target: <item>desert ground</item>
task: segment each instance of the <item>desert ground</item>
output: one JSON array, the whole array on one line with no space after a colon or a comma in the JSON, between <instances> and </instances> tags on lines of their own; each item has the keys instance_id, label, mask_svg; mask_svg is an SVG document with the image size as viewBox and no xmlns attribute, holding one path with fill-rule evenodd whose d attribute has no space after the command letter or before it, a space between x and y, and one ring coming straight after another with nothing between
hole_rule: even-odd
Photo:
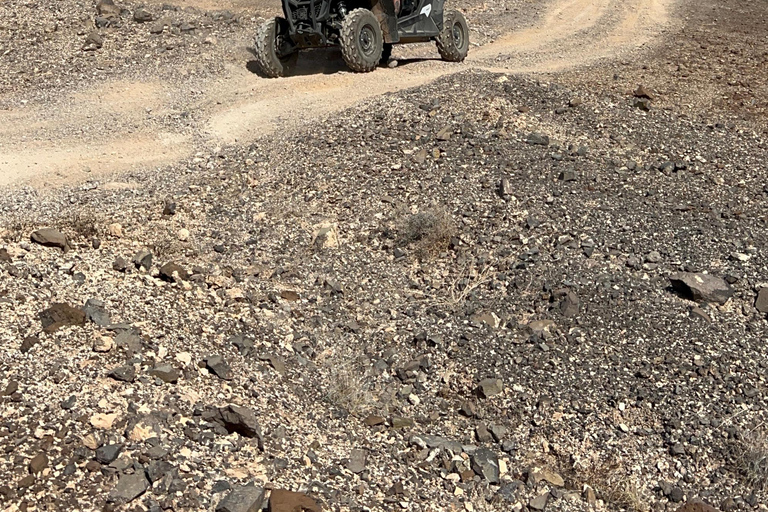
<instances>
[{"instance_id":1,"label":"desert ground","mask_svg":"<svg viewBox=\"0 0 768 512\"><path fill-rule=\"evenodd\" d=\"M443 63L432 43L395 47L393 63L366 74L349 73L335 48L303 52L292 76L267 80L255 68L252 39L262 21L281 12L278 2L226 0L119 2L110 18L91 0L1 0L0 13L0 510L7 511L466 511L729 511L768 509L768 5L762 0L464 0L447 2L469 20L472 44L464 63Z\"/></svg>"}]
</instances>

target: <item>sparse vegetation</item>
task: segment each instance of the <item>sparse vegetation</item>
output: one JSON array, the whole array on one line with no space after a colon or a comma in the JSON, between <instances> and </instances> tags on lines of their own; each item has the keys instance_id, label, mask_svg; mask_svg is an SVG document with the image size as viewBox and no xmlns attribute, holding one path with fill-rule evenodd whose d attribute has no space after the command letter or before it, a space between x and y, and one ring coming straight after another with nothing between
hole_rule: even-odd
<instances>
[{"instance_id":1,"label":"sparse vegetation","mask_svg":"<svg viewBox=\"0 0 768 512\"><path fill-rule=\"evenodd\" d=\"M369 374L365 365L366 358L362 354L350 353L334 355L325 362L328 369L328 381L324 391L326 399L332 404L347 411L351 415L360 417L373 412L382 412L374 410L380 409L377 391L374 378Z\"/></svg>"},{"instance_id":2,"label":"sparse vegetation","mask_svg":"<svg viewBox=\"0 0 768 512\"><path fill-rule=\"evenodd\" d=\"M644 494L645 490L634 475L628 473L627 463L615 455L602 459L596 452L593 457L582 463L573 465L568 472L575 483L586 484L594 489L597 497L607 505L609 510L623 510L631 512L647 512L649 508L649 501Z\"/></svg>"},{"instance_id":3,"label":"sparse vegetation","mask_svg":"<svg viewBox=\"0 0 768 512\"><path fill-rule=\"evenodd\" d=\"M450 215L442 209L435 209L413 214L406 218L400 231L400 243L404 246L413 246L417 256L422 260L430 258L448 249L451 239L456 233L456 227Z\"/></svg>"},{"instance_id":4,"label":"sparse vegetation","mask_svg":"<svg viewBox=\"0 0 768 512\"><path fill-rule=\"evenodd\" d=\"M83 239L88 239L101 234L101 223L93 212L85 210L76 212L70 218L62 220L57 227L64 232L72 232L77 236Z\"/></svg>"},{"instance_id":5,"label":"sparse vegetation","mask_svg":"<svg viewBox=\"0 0 768 512\"><path fill-rule=\"evenodd\" d=\"M736 451L735 455L737 470L747 486L757 493L765 492L768 488L768 437L763 429L756 429L743 434L736 447Z\"/></svg>"},{"instance_id":6,"label":"sparse vegetation","mask_svg":"<svg viewBox=\"0 0 768 512\"><path fill-rule=\"evenodd\" d=\"M12 243L16 243L28 238L33 229L31 222L17 218L6 223L7 228L2 231L2 238L5 242Z\"/></svg>"}]
</instances>

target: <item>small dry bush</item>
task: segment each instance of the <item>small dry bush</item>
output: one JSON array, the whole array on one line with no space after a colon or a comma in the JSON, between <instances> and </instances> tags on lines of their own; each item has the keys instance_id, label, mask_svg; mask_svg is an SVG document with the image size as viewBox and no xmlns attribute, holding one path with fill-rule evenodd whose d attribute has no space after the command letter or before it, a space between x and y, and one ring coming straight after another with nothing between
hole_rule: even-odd
<instances>
[{"instance_id":1,"label":"small dry bush","mask_svg":"<svg viewBox=\"0 0 768 512\"><path fill-rule=\"evenodd\" d=\"M625 464L613 455L606 458L596 457L577 466L572 466L569 472L575 482L587 484L594 489L598 498L604 501L609 510L624 510L634 512L647 512L650 507L636 476L627 473Z\"/></svg>"},{"instance_id":2,"label":"small dry bush","mask_svg":"<svg viewBox=\"0 0 768 512\"><path fill-rule=\"evenodd\" d=\"M64 219L58 223L58 229L64 232L71 231L77 236L83 239L87 239L92 238L100 234L100 223L95 214L88 211L82 211L76 213L69 218Z\"/></svg>"},{"instance_id":3,"label":"small dry bush","mask_svg":"<svg viewBox=\"0 0 768 512\"><path fill-rule=\"evenodd\" d=\"M367 358L361 354L350 352L336 355L325 361L326 375L326 384L323 390L326 400L337 407L344 409L353 416L361 417L376 412L380 413L384 405L381 399L381 391L377 385L375 376L370 373L366 364Z\"/></svg>"},{"instance_id":4,"label":"small dry bush","mask_svg":"<svg viewBox=\"0 0 768 512\"><path fill-rule=\"evenodd\" d=\"M768 491L768 437L763 430L759 429L744 433L735 448L735 454L736 468L746 484L754 491L760 493Z\"/></svg>"},{"instance_id":5,"label":"small dry bush","mask_svg":"<svg viewBox=\"0 0 768 512\"><path fill-rule=\"evenodd\" d=\"M25 239L28 239L33 230L33 226L31 222L18 218L9 219L7 223L4 222L2 226L0 226L0 234L1 232L3 241L10 243L17 243Z\"/></svg>"},{"instance_id":6,"label":"small dry bush","mask_svg":"<svg viewBox=\"0 0 768 512\"><path fill-rule=\"evenodd\" d=\"M400 230L400 243L405 246L413 244L417 256L421 259L433 257L449 248L450 240L456 233L456 227L450 215L442 209L416 213L406 218Z\"/></svg>"}]
</instances>

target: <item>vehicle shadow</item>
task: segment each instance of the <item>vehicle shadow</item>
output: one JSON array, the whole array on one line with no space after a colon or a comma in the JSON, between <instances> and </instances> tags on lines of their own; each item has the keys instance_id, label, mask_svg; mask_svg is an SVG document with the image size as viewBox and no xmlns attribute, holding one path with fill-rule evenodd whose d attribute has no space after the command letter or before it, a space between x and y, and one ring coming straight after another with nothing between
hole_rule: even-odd
<instances>
[{"instance_id":1,"label":"vehicle shadow","mask_svg":"<svg viewBox=\"0 0 768 512\"><path fill-rule=\"evenodd\" d=\"M304 50L299 53L298 59L294 68L288 76L330 75L336 73L349 71L342 57L341 52L338 48L332 47L324 48ZM407 58L403 59L397 59L397 67L407 66L420 62L434 60L439 60L439 58ZM256 74L263 78L267 78L261 71L255 59L251 59L246 64L246 68L252 73ZM248 48L248 51L255 56L255 48ZM381 68L387 68L387 65L382 65Z\"/></svg>"}]
</instances>

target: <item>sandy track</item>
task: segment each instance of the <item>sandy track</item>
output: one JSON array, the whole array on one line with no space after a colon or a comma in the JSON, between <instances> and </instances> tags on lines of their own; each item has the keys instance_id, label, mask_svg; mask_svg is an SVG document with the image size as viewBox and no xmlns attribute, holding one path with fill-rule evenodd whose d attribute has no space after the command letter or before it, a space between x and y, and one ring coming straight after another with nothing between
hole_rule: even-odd
<instances>
[{"instance_id":1,"label":"sandy track","mask_svg":"<svg viewBox=\"0 0 768 512\"><path fill-rule=\"evenodd\" d=\"M244 142L273 131L278 127L297 125L377 95L420 85L443 75L470 68L529 73L550 72L586 65L601 59L616 59L651 42L667 24L669 7L674 0L555 0L538 24L505 36L490 44L472 49L466 63L452 64L434 60L433 49L425 50L425 59L412 59L394 70L384 69L362 75L346 72L338 55L331 51L316 52L300 58L298 76L271 80L261 78L244 67L230 69L226 77L212 83L190 107L203 119L198 133L159 131L152 120L159 112L170 111L172 92L163 84L118 82L79 92L66 100L54 111L33 108L0 112L0 186L27 183L36 186L78 181L95 175L166 164L186 157L202 146ZM93 119L104 119L103 128L79 134L77 128Z\"/></svg>"}]
</instances>

